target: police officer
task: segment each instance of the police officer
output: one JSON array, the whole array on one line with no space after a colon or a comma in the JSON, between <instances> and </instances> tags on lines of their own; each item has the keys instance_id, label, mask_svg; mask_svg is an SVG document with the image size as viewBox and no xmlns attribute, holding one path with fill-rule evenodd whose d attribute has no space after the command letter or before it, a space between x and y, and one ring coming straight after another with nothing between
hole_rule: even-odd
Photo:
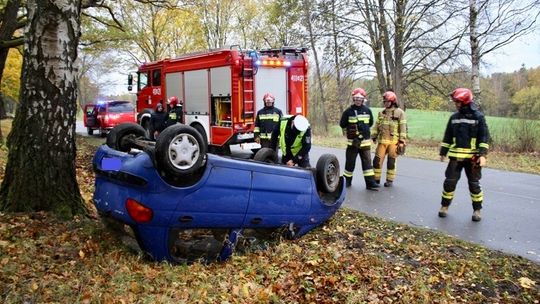
<instances>
[{"instance_id":1,"label":"police officer","mask_svg":"<svg viewBox=\"0 0 540 304\"><path fill-rule=\"evenodd\" d=\"M270 147L271 141L271 136L275 126L278 125L282 116L282 111L274 106L275 98L271 93L266 93L263 98L264 108L258 111L256 116L254 133L255 141L260 144L262 148Z\"/></svg>"},{"instance_id":2,"label":"police officer","mask_svg":"<svg viewBox=\"0 0 540 304\"><path fill-rule=\"evenodd\" d=\"M363 173L367 189L377 191L379 186L375 181L374 176L374 172L371 160L371 144L370 129L373 124L373 116L371 110L363 103L366 99L366 91L361 88L357 88L352 91L352 96L353 104L343 112L340 122L340 126L347 138L348 142L346 150L346 161L344 173L346 180L346 186L350 187L352 183L353 173L355 168L356 156L359 155L362 163Z\"/></svg>"},{"instance_id":3,"label":"police officer","mask_svg":"<svg viewBox=\"0 0 540 304\"><path fill-rule=\"evenodd\" d=\"M373 160L374 174L375 182L380 183L382 171L382 166L387 156L387 169L385 187L391 187L395 178L397 157L404 152L407 135L407 128L405 112L399 108L396 94L392 91L388 91L383 94L384 109L378 115L377 120L373 129L372 136L374 142L378 142Z\"/></svg>"},{"instance_id":4,"label":"police officer","mask_svg":"<svg viewBox=\"0 0 540 304\"><path fill-rule=\"evenodd\" d=\"M293 166L297 165L304 168L310 167L309 154L311 147L311 129L308 121L303 115L297 115L293 116L285 116L280 120L280 124L275 127L272 133L270 148L275 150L277 148L278 142L282 153L281 163L289 166Z\"/></svg>"},{"instance_id":5,"label":"police officer","mask_svg":"<svg viewBox=\"0 0 540 304\"><path fill-rule=\"evenodd\" d=\"M166 123L166 127L173 125L177 123L184 123L183 103L175 96L171 96L169 100L169 106L168 117Z\"/></svg>"},{"instance_id":6,"label":"police officer","mask_svg":"<svg viewBox=\"0 0 540 304\"><path fill-rule=\"evenodd\" d=\"M438 213L439 217L446 217L450 205L454 196L454 190L464 168L467 177L470 195L472 202L473 211L472 220L476 222L481 220L481 216L480 211L482 207L483 197L483 192L480 184L481 174L481 169L486 163L486 157L489 147L489 132L484 115L477 108L473 101L473 95L470 89L463 88L457 88L449 95L455 104L457 111L451 115L446 128L440 151L440 158L443 162L448 155L449 161L445 174L441 203L441 207Z\"/></svg>"}]
</instances>

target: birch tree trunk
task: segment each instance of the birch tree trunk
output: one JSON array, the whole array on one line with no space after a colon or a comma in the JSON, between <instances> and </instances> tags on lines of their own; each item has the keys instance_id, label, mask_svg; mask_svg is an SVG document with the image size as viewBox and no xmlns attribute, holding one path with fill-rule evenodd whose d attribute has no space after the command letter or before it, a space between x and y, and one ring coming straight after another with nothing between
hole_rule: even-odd
<instances>
[{"instance_id":1,"label":"birch tree trunk","mask_svg":"<svg viewBox=\"0 0 540 304\"><path fill-rule=\"evenodd\" d=\"M478 12L476 0L469 0L469 21L470 37L471 59L471 79L472 89L474 97L475 102L480 105L481 103L480 75L480 49L478 36L477 29L477 24Z\"/></svg>"},{"instance_id":2,"label":"birch tree trunk","mask_svg":"<svg viewBox=\"0 0 540 304\"><path fill-rule=\"evenodd\" d=\"M81 0L28 0L28 24L25 30L26 36L20 100L20 105L13 123L13 129L8 138L7 144L9 149L8 160L4 179L0 189L0 210L9 211L49 211L66 217L85 212L84 205L75 176L75 128L77 85L77 70L75 66L80 29Z\"/></svg>"}]
</instances>

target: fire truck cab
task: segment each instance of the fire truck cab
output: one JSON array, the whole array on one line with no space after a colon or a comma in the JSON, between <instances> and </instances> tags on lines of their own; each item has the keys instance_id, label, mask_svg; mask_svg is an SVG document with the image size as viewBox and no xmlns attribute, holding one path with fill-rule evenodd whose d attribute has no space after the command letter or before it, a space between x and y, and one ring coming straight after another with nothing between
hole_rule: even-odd
<instances>
[{"instance_id":1,"label":"fire truck cab","mask_svg":"<svg viewBox=\"0 0 540 304\"><path fill-rule=\"evenodd\" d=\"M276 97L275 106L283 111L284 115L302 114L307 117L307 84L308 62L305 48L284 47L279 49L257 50L242 50L237 48L223 49L187 54L175 59L166 59L141 65L137 73L137 101L138 121L146 130L150 132L150 116L159 101L165 105L170 97L175 96L183 103L184 119L185 123L193 127L207 139L210 146L227 149L234 144L240 144L242 148L248 149L257 148L254 138L253 130L257 111L264 107L263 96L268 91ZM131 74L127 80L131 90L132 78Z\"/></svg>"}]
</instances>

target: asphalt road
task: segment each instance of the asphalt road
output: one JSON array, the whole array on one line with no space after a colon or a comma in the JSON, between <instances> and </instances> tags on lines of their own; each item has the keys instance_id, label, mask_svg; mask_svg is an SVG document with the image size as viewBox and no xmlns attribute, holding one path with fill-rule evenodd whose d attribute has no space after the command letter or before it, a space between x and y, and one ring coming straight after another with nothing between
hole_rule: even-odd
<instances>
[{"instance_id":1,"label":"asphalt road","mask_svg":"<svg viewBox=\"0 0 540 304\"><path fill-rule=\"evenodd\" d=\"M382 188L377 192L366 190L359 159L354 173L353 184L348 190L345 206L378 217L392 220L414 226L438 230L461 239L480 244L489 248L521 256L540 264L540 220L536 217L540 217L540 175L517 173L485 168L481 182L484 193L484 202L482 212L482 222L471 222L472 208L464 172L456 190L456 195L446 218L439 218L437 214L440 207L440 199L445 170L447 163L403 157L399 157L397 167L397 174L393 188ZM314 167L321 154L328 153L334 154L339 158L342 173L345 162L344 149L323 148L315 146L310 154L311 163ZM77 133L87 136L86 129L78 122ZM233 149L233 153L246 158L246 152Z\"/></svg>"}]
</instances>

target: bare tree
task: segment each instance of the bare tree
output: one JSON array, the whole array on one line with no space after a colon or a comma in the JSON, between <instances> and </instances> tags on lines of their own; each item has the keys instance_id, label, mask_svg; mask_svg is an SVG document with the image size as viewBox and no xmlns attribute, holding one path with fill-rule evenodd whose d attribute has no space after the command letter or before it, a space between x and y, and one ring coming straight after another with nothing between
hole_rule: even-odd
<instances>
[{"instance_id":1,"label":"bare tree","mask_svg":"<svg viewBox=\"0 0 540 304\"><path fill-rule=\"evenodd\" d=\"M469 11L467 24L469 28L471 68L472 72L471 81L475 99L479 103L481 103L480 72L480 65L483 57L500 48L510 44L520 37L528 34L533 31L540 14L540 0L469 0Z\"/></svg>"},{"instance_id":2,"label":"bare tree","mask_svg":"<svg viewBox=\"0 0 540 304\"><path fill-rule=\"evenodd\" d=\"M449 68L455 58L460 54L458 46L463 36L463 29L453 26L452 22L464 8L457 7L452 3L442 0L397 0L393 1L377 0L354 0L355 6L360 13L360 18L356 22L357 27L361 29L361 33L367 33L367 39L351 31L349 35L370 48L373 55L369 57L376 71L380 93L390 89L395 91L404 107L406 89L412 83L426 81L428 76L432 73Z\"/></svg>"}]
</instances>

